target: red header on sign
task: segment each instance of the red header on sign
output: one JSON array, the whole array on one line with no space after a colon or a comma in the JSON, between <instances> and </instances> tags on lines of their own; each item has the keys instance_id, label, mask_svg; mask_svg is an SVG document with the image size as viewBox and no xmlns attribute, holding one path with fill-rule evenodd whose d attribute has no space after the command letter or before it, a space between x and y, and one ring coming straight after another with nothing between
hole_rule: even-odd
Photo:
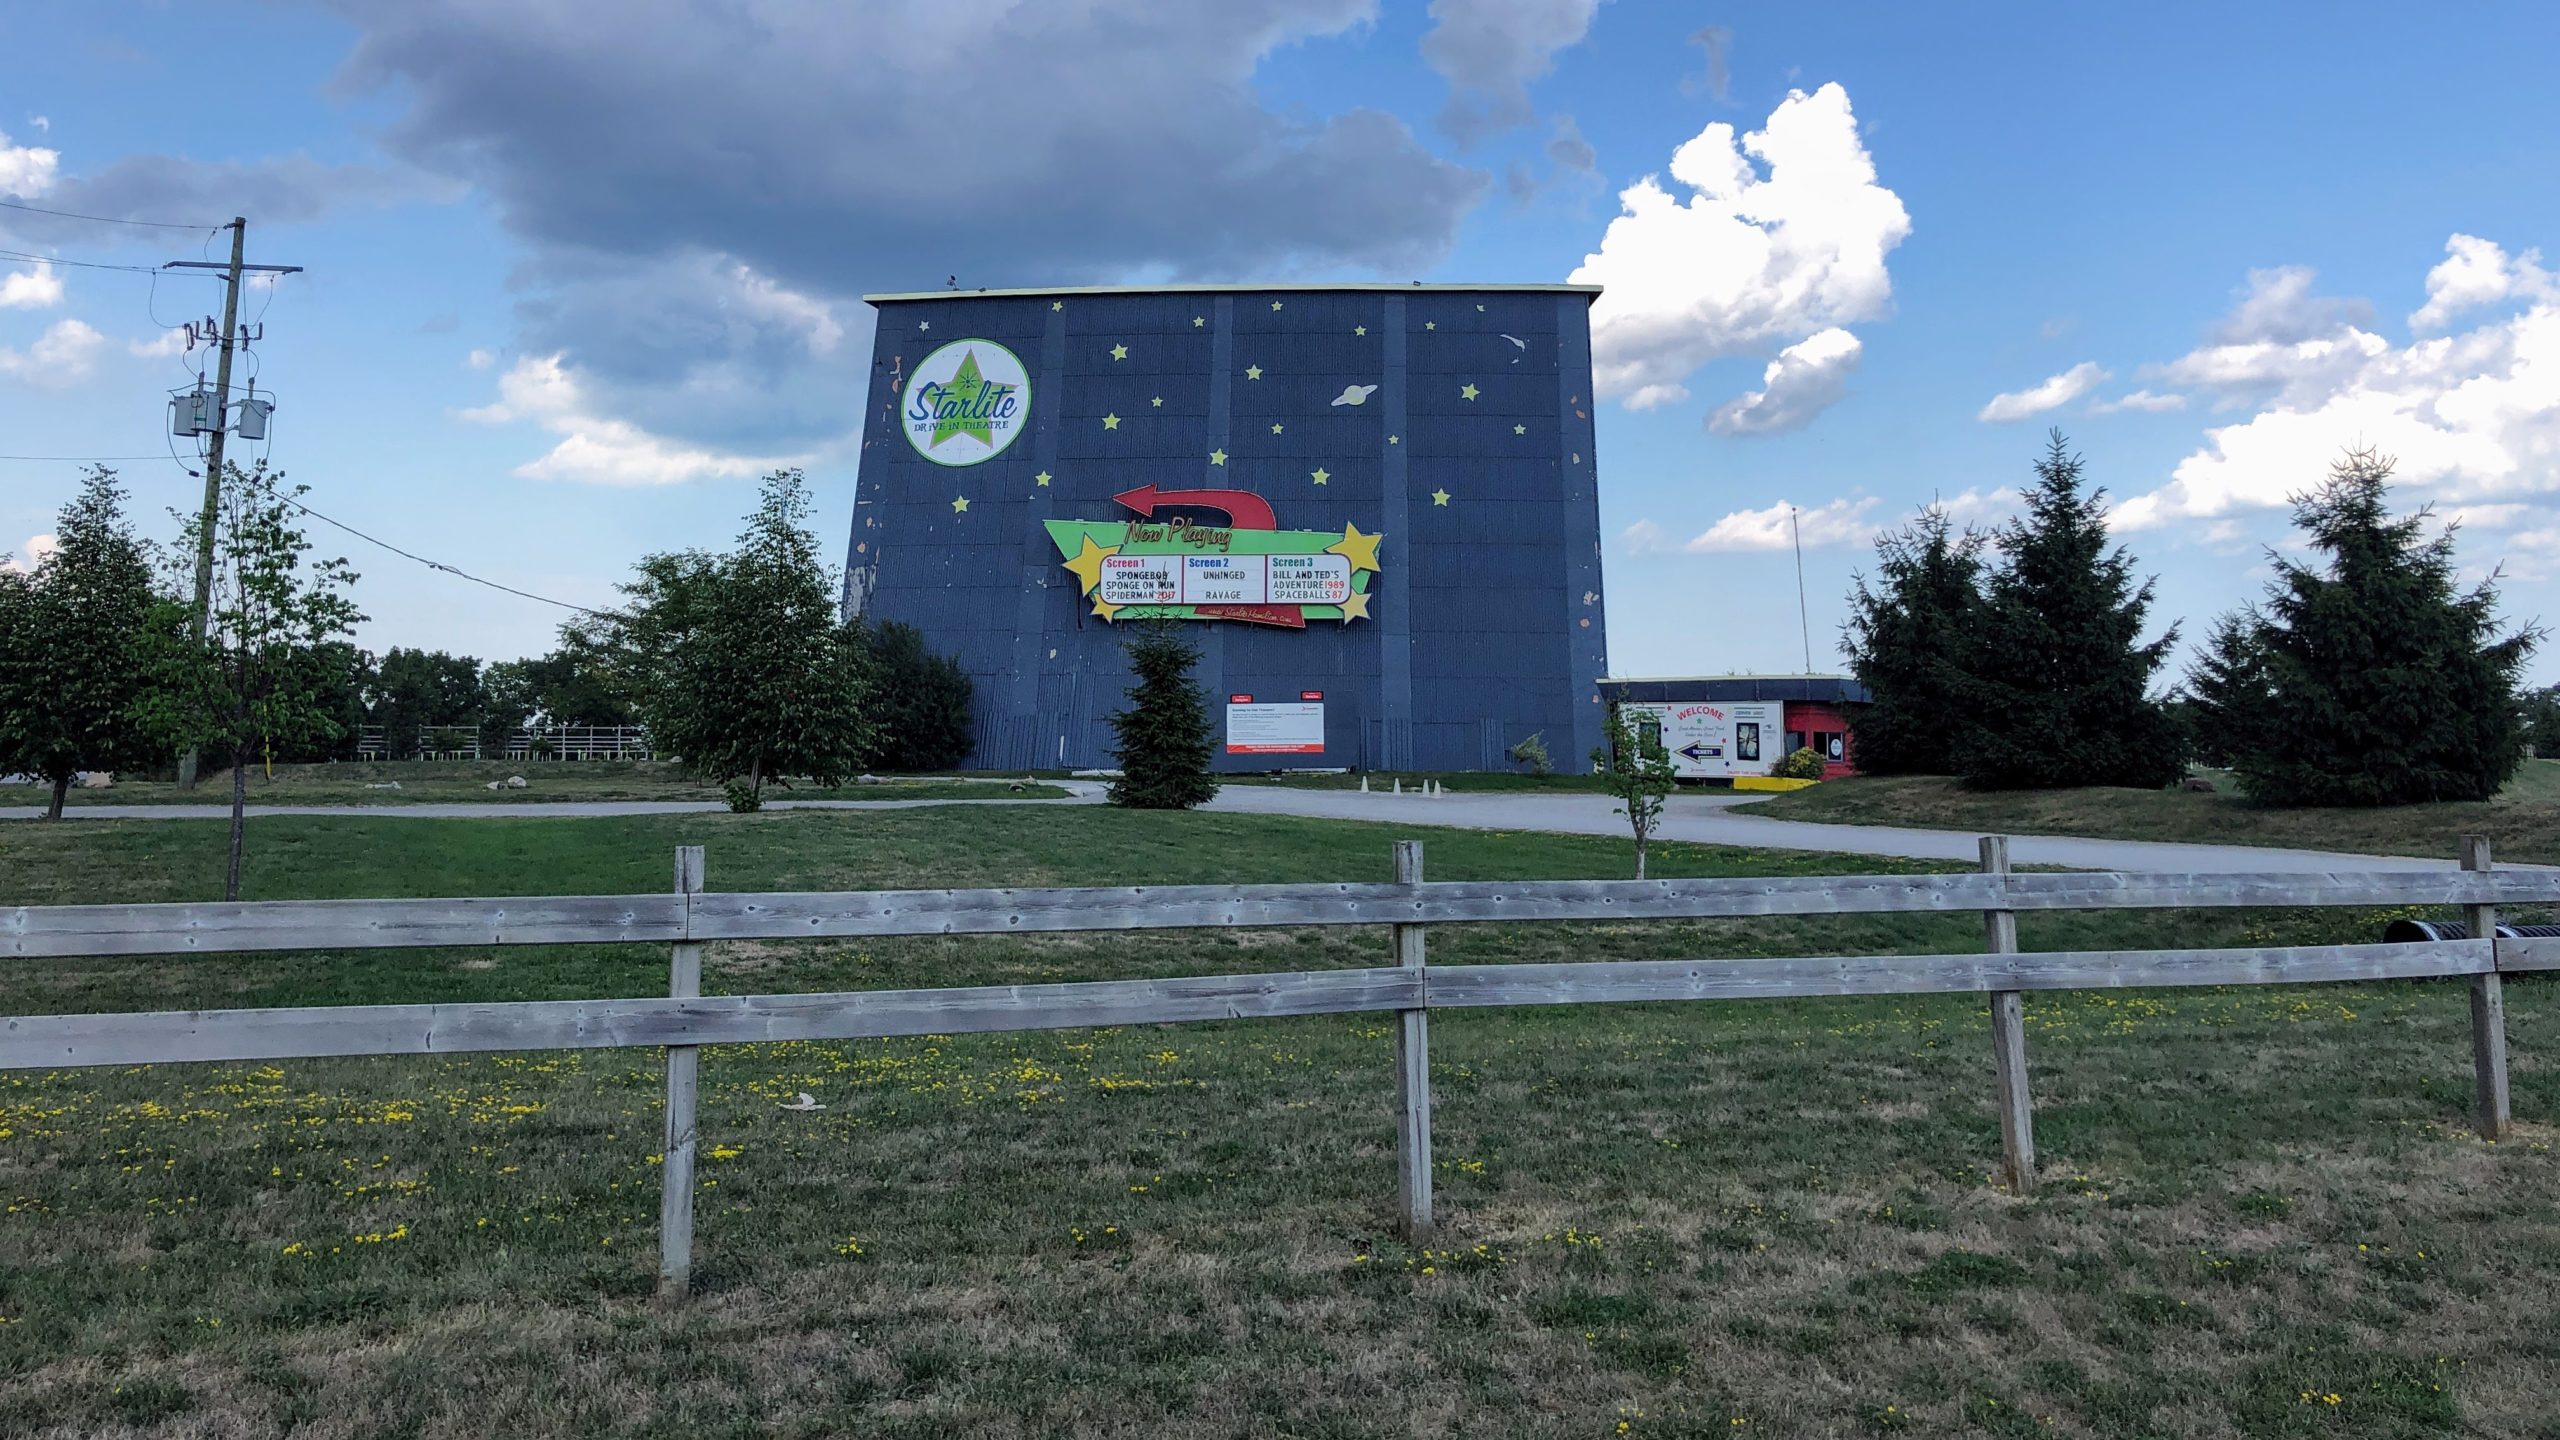
<instances>
[{"instance_id":1,"label":"red header on sign","mask_svg":"<svg viewBox=\"0 0 2560 1440\"><path fill-rule=\"evenodd\" d=\"M1254 702L1252 694L1234 693L1229 695L1229 704L1249 704Z\"/></svg>"},{"instance_id":2,"label":"red header on sign","mask_svg":"<svg viewBox=\"0 0 2560 1440\"><path fill-rule=\"evenodd\" d=\"M1320 690L1301 690L1300 695L1301 701L1314 702L1323 701L1324 693Z\"/></svg>"}]
</instances>

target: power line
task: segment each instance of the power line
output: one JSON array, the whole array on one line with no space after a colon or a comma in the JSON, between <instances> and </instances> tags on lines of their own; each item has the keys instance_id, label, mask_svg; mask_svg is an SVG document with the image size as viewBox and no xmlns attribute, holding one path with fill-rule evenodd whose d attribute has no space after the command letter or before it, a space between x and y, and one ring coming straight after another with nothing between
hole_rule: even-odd
<instances>
[{"instance_id":1,"label":"power line","mask_svg":"<svg viewBox=\"0 0 2560 1440\"><path fill-rule=\"evenodd\" d=\"M32 213L92 222L120 224L144 227L186 230L219 230L222 226L128 219L63 211L14 201L0 200L0 207Z\"/></svg>"},{"instance_id":2,"label":"power line","mask_svg":"<svg viewBox=\"0 0 2560 1440\"><path fill-rule=\"evenodd\" d=\"M276 494L276 498L313 517L380 548L435 570L513 595L589 615L602 613L587 607L542 596L468 573L456 567L415 554L328 516L290 497Z\"/></svg>"},{"instance_id":3,"label":"power line","mask_svg":"<svg viewBox=\"0 0 2560 1440\"><path fill-rule=\"evenodd\" d=\"M159 456L52 456L30 455L0 455L0 461L91 463L154 460L165 457Z\"/></svg>"},{"instance_id":4,"label":"power line","mask_svg":"<svg viewBox=\"0 0 2560 1440\"><path fill-rule=\"evenodd\" d=\"M162 274L161 267L131 265L77 260L0 248L0 260L58 266L139 273L154 275Z\"/></svg>"}]
</instances>

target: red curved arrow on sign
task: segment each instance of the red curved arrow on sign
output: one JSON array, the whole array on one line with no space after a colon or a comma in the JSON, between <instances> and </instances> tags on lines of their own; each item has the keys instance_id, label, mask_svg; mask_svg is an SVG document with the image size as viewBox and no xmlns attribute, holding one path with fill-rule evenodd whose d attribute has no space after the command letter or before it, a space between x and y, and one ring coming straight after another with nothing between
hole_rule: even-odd
<instances>
[{"instance_id":1,"label":"red curved arrow on sign","mask_svg":"<svg viewBox=\"0 0 2560 1440\"><path fill-rule=\"evenodd\" d=\"M1115 495L1113 500L1143 516L1151 516L1161 506L1197 506L1219 510L1228 515L1232 528L1252 530L1277 530L1276 514L1267 500L1252 492L1230 489L1160 490L1148 484Z\"/></svg>"}]
</instances>

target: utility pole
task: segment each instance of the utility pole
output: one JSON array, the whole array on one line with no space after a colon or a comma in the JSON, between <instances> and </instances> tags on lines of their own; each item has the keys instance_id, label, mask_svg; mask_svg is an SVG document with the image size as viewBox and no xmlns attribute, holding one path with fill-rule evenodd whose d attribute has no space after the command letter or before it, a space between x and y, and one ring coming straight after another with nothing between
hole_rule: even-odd
<instances>
[{"instance_id":1,"label":"utility pole","mask_svg":"<svg viewBox=\"0 0 2560 1440\"><path fill-rule=\"evenodd\" d=\"M1804 653L1804 674L1812 674L1809 634L1809 614L1806 604L1801 538L1797 507L1789 503L1789 516L1795 559L1799 596L1800 629Z\"/></svg>"},{"instance_id":2,"label":"utility pole","mask_svg":"<svg viewBox=\"0 0 2560 1440\"><path fill-rule=\"evenodd\" d=\"M244 271L281 274L299 272L301 266L245 265L245 217L236 217L226 227L232 234L228 263L175 261L162 268L219 269L225 272L226 288L217 356L214 422L207 457L194 579L193 639L204 641L209 623L217 509L225 459L225 443L230 424L229 403L241 284ZM179 780L183 789L194 787L200 758L192 748L179 758Z\"/></svg>"}]
</instances>

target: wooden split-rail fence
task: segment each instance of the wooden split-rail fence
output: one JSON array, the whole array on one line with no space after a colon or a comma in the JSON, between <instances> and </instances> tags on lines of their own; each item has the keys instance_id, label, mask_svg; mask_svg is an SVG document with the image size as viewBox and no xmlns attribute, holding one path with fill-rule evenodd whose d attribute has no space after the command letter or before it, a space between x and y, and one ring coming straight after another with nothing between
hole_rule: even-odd
<instances>
[{"instance_id":1,"label":"wooden split-rail fence","mask_svg":"<svg viewBox=\"0 0 2560 1440\"><path fill-rule=\"evenodd\" d=\"M667 997L19 1016L0 1020L0 1070L571 1048L665 1047L667 1064L660 1295L682 1297L691 1264L699 1046L957 1034L1390 1011L1397 1015L1398 1221L1416 1239L1432 1231L1428 1015L1434 1010L1495 1006L1942 993L1988 994L2006 1183L2029 1192L2037 1175L2022 1010L2026 991L2466 978L2470 989L2477 1129L2496 1139L2510 1126L2502 977L2560 967L2560 939L2494 938L2498 907L2560 903L2560 870L2493 870L2485 840L2465 839L2460 869L2248 874L2012 873L2004 837L1982 839L1980 873L1614 881L1424 881L1420 842L1395 842L1392 882L729 894L706 890L701 847L679 848L672 892L654 895L52 906L0 910L0 953L23 959L345 949L666 942L673 948ZM700 995L702 945L711 941L1385 924L1392 928L1392 963L1378 968L968 988L729 996ZM1986 953L1432 966L1426 960L1428 927L1469 922L1613 921L1972 911L1985 917ZM2105 908L2462 906L2471 939L2254 948L2020 952L2017 914Z\"/></svg>"}]
</instances>

